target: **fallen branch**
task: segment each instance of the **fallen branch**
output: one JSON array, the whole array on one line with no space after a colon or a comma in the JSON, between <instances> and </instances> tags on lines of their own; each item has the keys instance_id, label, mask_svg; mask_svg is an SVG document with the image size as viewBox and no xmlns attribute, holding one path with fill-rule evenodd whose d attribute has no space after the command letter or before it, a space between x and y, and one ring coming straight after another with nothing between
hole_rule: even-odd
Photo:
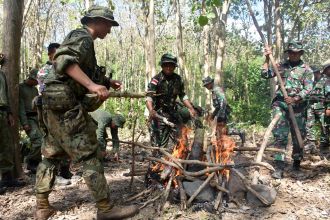
<instances>
[{"instance_id":1,"label":"fallen branch","mask_svg":"<svg viewBox=\"0 0 330 220\"><path fill-rule=\"evenodd\" d=\"M210 181L210 186L211 186L222 192L229 194L230 193L229 190L228 190L225 188L221 186L214 180Z\"/></svg>"},{"instance_id":2,"label":"fallen branch","mask_svg":"<svg viewBox=\"0 0 330 220\"><path fill-rule=\"evenodd\" d=\"M180 193L180 204L181 204L180 206L181 210L186 210L187 208L187 198L186 193L183 186L182 181L183 177L181 176L177 176L176 179L179 187Z\"/></svg>"},{"instance_id":3,"label":"fallen branch","mask_svg":"<svg viewBox=\"0 0 330 220\"><path fill-rule=\"evenodd\" d=\"M170 178L167 184L165 191L164 190L162 201L163 199L163 204L161 206L159 211L162 213L163 213L164 207L167 201L170 191L172 183L175 173L175 171L172 171L171 176L170 174Z\"/></svg>"},{"instance_id":4,"label":"fallen branch","mask_svg":"<svg viewBox=\"0 0 330 220\"><path fill-rule=\"evenodd\" d=\"M145 189L145 190L132 197L131 197L126 200L125 201L125 202L129 202L134 200L140 197L153 191L155 189L152 188L148 188L150 189Z\"/></svg>"},{"instance_id":5,"label":"fallen branch","mask_svg":"<svg viewBox=\"0 0 330 220\"><path fill-rule=\"evenodd\" d=\"M133 142L131 151L132 155L132 162L131 171L132 173L130 182L129 186L131 192L133 184L134 179L135 167L135 148L134 141L136 124L137 120L137 115L134 119L132 135L132 142Z\"/></svg>"},{"instance_id":6,"label":"fallen branch","mask_svg":"<svg viewBox=\"0 0 330 220\"><path fill-rule=\"evenodd\" d=\"M241 147L237 148L234 148L234 151L260 151L261 148L255 147ZM267 149L263 149L263 151L275 152L284 153L285 153L285 150L280 149L276 148L265 148Z\"/></svg>"},{"instance_id":7,"label":"fallen branch","mask_svg":"<svg viewBox=\"0 0 330 220\"><path fill-rule=\"evenodd\" d=\"M187 202L187 206L189 207L190 206L192 202L197 196L205 187L214 176L215 174L215 172L213 172L213 173L209 175L207 179L203 182L203 184L199 186L199 187L189 199Z\"/></svg>"},{"instance_id":8,"label":"fallen branch","mask_svg":"<svg viewBox=\"0 0 330 220\"><path fill-rule=\"evenodd\" d=\"M164 193L159 193L157 196L149 200L144 203L143 204L140 208L139 206L139 209L142 209L151 203L155 201L160 198L163 194Z\"/></svg>"},{"instance_id":9,"label":"fallen branch","mask_svg":"<svg viewBox=\"0 0 330 220\"><path fill-rule=\"evenodd\" d=\"M245 185L246 189L252 194L258 198L264 205L269 206L271 205L271 203L259 193L252 188L251 187L247 180L242 173L241 174L238 170L234 169L231 169L232 171L236 173L239 178L240 176L240 178Z\"/></svg>"}]
</instances>

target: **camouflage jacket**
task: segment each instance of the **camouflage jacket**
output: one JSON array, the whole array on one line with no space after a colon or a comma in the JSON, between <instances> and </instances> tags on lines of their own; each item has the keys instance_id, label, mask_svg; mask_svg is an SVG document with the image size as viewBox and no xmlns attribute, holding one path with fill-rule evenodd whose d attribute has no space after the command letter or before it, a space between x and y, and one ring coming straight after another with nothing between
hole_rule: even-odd
<instances>
[{"instance_id":1,"label":"camouflage jacket","mask_svg":"<svg viewBox=\"0 0 330 220\"><path fill-rule=\"evenodd\" d=\"M212 100L213 106L215 109L212 115L213 115L213 117L217 116L218 117L225 118L226 114L228 110L227 107L227 103L224 91L223 92L222 88L214 84L212 90L211 89L212 95Z\"/></svg>"},{"instance_id":2,"label":"camouflage jacket","mask_svg":"<svg viewBox=\"0 0 330 220\"><path fill-rule=\"evenodd\" d=\"M316 109L324 109L325 95L325 85L327 78L326 76L322 76L318 81L314 82L314 85L312 90L307 96L308 103L311 108Z\"/></svg>"},{"instance_id":3,"label":"camouflage jacket","mask_svg":"<svg viewBox=\"0 0 330 220\"><path fill-rule=\"evenodd\" d=\"M325 91L325 105L326 109L328 109L329 111L330 107L330 77L326 77L325 86L324 85Z\"/></svg>"},{"instance_id":4,"label":"camouflage jacket","mask_svg":"<svg viewBox=\"0 0 330 220\"><path fill-rule=\"evenodd\" d=\"M169 76L167 76L161 72L154 77L153 77L151 81L148 86L148 92L152 93L146 98L153 101L154 106L155 110L162 110L166 112L169 112L175 109L176 104L176 100L178 96L181 101L187 100L188 98L186 94L185 94L183 81L179 75L175 73Z\"/></svg>"},{"instance_id":5,"label":"camouflage jacket","mask_svg":"<svg viewBox=\"0 0 330 220\"><path fill-rule=\"evenodd\" d=\"M38 97L38 91L36 87L27 85L25 82L24 82L19 85L19 117L21 125L25 125L28 124L28 115L30 114L32 115L33 113L36 117L37 112L32 107L32 101L37 95Z\"/></svg>"},{"instance_id":6,"label":"camouflage jacket","mask_svg":"<svg viewBox=\"0 0 330 220\"><path fill-rule=\"evenodd\" d=\"M5 74L0 70L0 106L1 110L4 110L8 112L12 112L10 110L8 91L8 85L7 83Z\"/></svg>"},{"instance_id":7,"label":"camouflage jacket","mask_svg":"<svg viewBox=\"0 0 330 220\"><path fill-rule=\"evenodd\" d=\"M298 96L305 101L308 93L312 90L313 86L313 77L314 79L313 73L310 67L301 60L298 65L292 67L288 61L280 64L279 69L282 69L281 73L282 79L289 97L293 97ZM272 68L267 70L262 70L261 76L266 79L275 77L276 75ZM283 99L283 95L279 87L278 87L276 91L276 95L278 99Z\"/></svg>"},{"instance_id":8,"label":"camouflage jacket","mask_svg":"<svg viewBox=\"0 0 330 220\"><path fill-rule=\"evenodd\" d=\"M39 87L39 91L40 93L43 92L45 87L44 80L47 74L48 75L50 73L53 67L53 66L52 62L48 61L47 61L45 65L39 70L37 76Z\"/></svg>"},{"instance_id":9,"label":"camouflage jacket","mask_svg":"<svg viewBox=\"0 0 330 220\"><path fill-rule=\"evenodd\" d=\"M77 100L81 100L88 91L85 87L84 87L67 75L65 71L67 67L71 65L76 63L89 78L95 83L105 85L108 89L110 86L110 82L105 76L101 76L95 55L94 44L93 39L91 35L88 31L86 27L82 27L84 28L79 28L70 32L66 37L59 48L57 49L54 57L55 61L53 65L54 65L54 69L50 73L46 75L44 81L46 85L57 81L61 81L70 86Z\"/></svg>"},{"instance_id":10,"label":"camouflage jacket","mask_svg":"<svg viewBox=\"0 0 330 220\"><path fill-rule=\"evenodd\" d=\"M106 128L109 127L110 127L111 131L111 135L113 140L113 147L118 149L119 145L118 128L112 128L111 125L112 120L112 116L109 112L99 109L95 111L90 113L90 114L95 121L97 122L98 126L97 130L96 131L98 141L102 144L101 148L104 149L106 148L106 138L108 137L107 135Z\"/></svg>"}]
</instances>

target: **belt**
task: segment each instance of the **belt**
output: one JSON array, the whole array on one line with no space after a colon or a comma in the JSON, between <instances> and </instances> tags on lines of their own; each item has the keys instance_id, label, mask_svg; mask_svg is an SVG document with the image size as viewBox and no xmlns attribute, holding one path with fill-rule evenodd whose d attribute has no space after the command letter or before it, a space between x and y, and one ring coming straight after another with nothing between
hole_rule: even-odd
<instances>
[{"instance_id":1,"label":"belt","mask_svg":"<svg viewBox=\"0 0 330 220\"><path fill-rule=\"evenodd\" d=\"M25 114L27 115L25 116L29 117L33 117L38 115L37 112L29 112Z\"/></svg>"}]
</instances>

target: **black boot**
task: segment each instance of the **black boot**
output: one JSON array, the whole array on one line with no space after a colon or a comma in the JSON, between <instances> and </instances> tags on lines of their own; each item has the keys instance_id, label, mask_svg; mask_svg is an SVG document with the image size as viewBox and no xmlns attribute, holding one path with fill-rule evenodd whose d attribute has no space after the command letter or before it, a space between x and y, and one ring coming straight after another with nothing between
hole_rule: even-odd
<instances>
[{"instance_id":1,"label":"black boot","mask_svg":"<svg viewBox=\"0 0 330 220\"><path fill-rule=\"evenodd\" d=\"M293 163L293 167L292 167L294 171L299 171L300 169L300 164L301 160L294 160Z\"/></svg>"},{"instance_id":2,"label":"black boot","mask_svg":"<svg viewBox=\"0 0 330 220\"><path fill-rule=\"evenodd\" d=\"M283 161L276 160L275 163L275 170L272 174L272 177L275 179L282 179L283 177L284 170L285 166L285 162Z\"/></svg>"},{"instance_id":3,"label":"black boot","mask_svg":"<svg viewBox=\"0 0 330 220\"><path fill-rule=\"evenodd\" d=\"M243 146L246 140L246 135L245 131L241 131L239 134L239 136L241 140L242 146Z\"/></svg>"}]
</instances>

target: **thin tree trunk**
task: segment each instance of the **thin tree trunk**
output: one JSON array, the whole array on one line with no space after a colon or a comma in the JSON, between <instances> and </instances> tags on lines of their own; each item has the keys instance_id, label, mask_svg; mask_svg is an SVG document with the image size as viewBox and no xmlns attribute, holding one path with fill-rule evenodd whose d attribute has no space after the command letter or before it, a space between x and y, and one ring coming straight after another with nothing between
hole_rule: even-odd
<instances>
[{"instance_id":1,"label":"thin tree trunk","mask_svg":"<svg viewBox=\"0 0 330 220\"><path fill-rule=\"evenodd\" d=\"M20 70L20 55L21 37L21 33L23 14L23 1L4 0L3 10L4 18L3 25L3 39L2 37L3 52L6 58L6 62L3 67L3 71L4 71L7 77L8 81L9 93L11 109L15 119L15 125L12 129L12 133L13 143L15 151L15 176L21 176L22 170L20 159L19 141L18 122L18 89Z\"/></svg>"},{"instance_id":2,"label":"thin tree trunk","mask_svg":"<svg viewBox=\"0 0 330 220\"><path fill-rule=\"evenodd\" d=\"M225 51L226 31L227 17L229 10L231 2L231 0L224 0L222 4L222 8L216 8L217 16L217 21L218 25L216 27L215 25L216 31L216 40L217 38L216 47L216 62L215 60L216 72L215 79L216 83L224 84L223 83L224 81L222 73L223 63Z\"/></svg>"},{"instance_id":3,"label":"thin tree trunk","mask_svg":"<svg viewBox=\"0 0 330 220\"><path fill-rule=\"evenodd\" d=\"M155 9L154 0L150 0L149 3L149 12L147 20L148 22L148 29L149 37L148 35L149 42L148 55L149 53L148 60L150 67L151 76L155 76L156 74L155 49L155 32L154 15Z\"/></svg>"},{"instance_id":4,"label":"thin tree trunk","mask_svg":"<svg viewBox=\"0 0 330 220\"><path fill-rule=\"evenodd\" d=\"M210 27L207 23L207 25L203 26L202 36L203 40L203 53L204 63L203 67L204 71L204 77L206 77L210 75L210 56L209 51L210 51L209 47L210 47L209 43L210 39L209 34ZM210 99L210 93L208 93L206 94L205 105L206 105L210 104L211 100ZM206 4L205 0L203 0L202 5L202 13L205 14L206 14Z\"/></svg>"},{"instance_id":5,"label":"thin tree trunk","mask_svg":"<svg viewBox=\"0 0 330 220\"><path fill-rule=\"evenodd\" d=\"M275 55L275 59L277 63L281 60L281 56L283 53L282 41L281 30L281 23L282 23L281 19L280 4L280 0L274 0L275 11L274 15L275 23L276 44Z\"/></svg>"}]
</instances>

